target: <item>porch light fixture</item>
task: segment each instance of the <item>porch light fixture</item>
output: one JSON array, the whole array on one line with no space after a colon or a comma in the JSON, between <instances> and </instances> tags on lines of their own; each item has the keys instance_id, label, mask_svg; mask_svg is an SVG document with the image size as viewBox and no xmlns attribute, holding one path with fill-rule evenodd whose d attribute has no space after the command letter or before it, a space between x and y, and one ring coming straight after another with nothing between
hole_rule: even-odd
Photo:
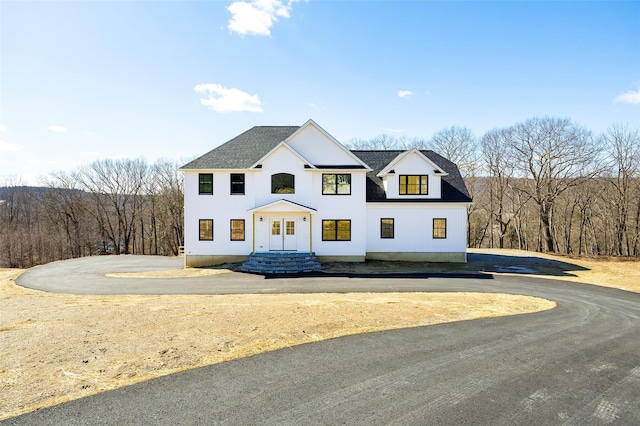
<instances>
[{"instance_id":1,"label":"porch light fixture","mask_svg":"<svg viewBox=\"0 0 640 426\"><path fill-rule=\"evenodd\" d=\"M259 220L261 222L263 222L263 217L260 217Z\"/></svg>"},{"instance_id":2,"label":"porch light fixture","mask_svg":"<svg viewBox=\"0 0 640 426\"><path fill-rule=\"evenodd\" d=\"M307 216L303 217L303 222L306 222L307 218L305 217Z\"/></svg>"}]
</instances>

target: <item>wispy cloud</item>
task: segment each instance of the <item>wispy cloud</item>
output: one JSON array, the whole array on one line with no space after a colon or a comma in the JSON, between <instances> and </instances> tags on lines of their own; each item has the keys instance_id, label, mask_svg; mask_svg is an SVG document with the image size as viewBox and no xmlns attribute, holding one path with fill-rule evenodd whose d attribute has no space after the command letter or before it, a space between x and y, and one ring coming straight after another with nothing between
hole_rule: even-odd
<instances>
[{"instance_id":1,"label":"wispy cloud","mask_svg":"<svg viewBox=\"0 0 640 426\"><path fill-rule=\"evenodd\" d=\"M16 152L21 150L21 148L19 145L13 144L0 140L0 152Z\"/></svg>"},{"instance_id":2,"label":"wispy cloud","mask_svg":"<svg viewBox=\"0 0 640 426\"><path fill-rule=\"evenodd\" d=\"M408 90L399 90L397 94L398 97L402 98L406 98L411 96L412 94L413 96L413 92Z\"/></svg>"},{"instance_id":3,"label":"wispy cloud","mask_svg":"<svg viewBox=\"0 0 640 426\"><path fill-rule=\"evenodd\" d=\"M4 125L0 124L0 132L2 132L6 131L6 127Z\"/></svg>"},{"instance_id":4,"label":"wispy cloud","mask_svg":"<svg viewBox=\"0 0 640 426\"><path fill-rule=\"evenodd\" d=\"M270 36L270 29L279 18L289 18L292 5L300 0L289 0L287 3L280 0L254 0L250 2L236 1L227 7L227 10L233 15L229 21L228 28L231 33L236 33L240 35L247 35Z\"/></svg>"},{"instance_id":5,"label":"wispy cloud","mask_svg":"<svg viewBox=\"0 0 640 426\"><path fill-rule=\"evenodd\" d=\"M67 132L67 128L64 127L59 125L51 125L47 127L47 129L55 133L65 133Z\"/></svg>"},{"instance_id":6,"label":"wispy cloud","mask_svg":"<svg viewBox=\"0 0 640 426\"><path fill-rule=\"evenodd\" d=\"M208 98L200 98L201 104L207 106L213 110L220 113L233 112L263 112L262 103L257 95L251 95L245 92L235 88L227 88L217 84L199 84L193 88L197 93L208 94Z\"/></svg>"},{"instance_id":7,"label":"wispy cloud","mask_svg":"<svg viewBox=\"0 0 640 426\"><path fill-rule=\"evenodd\" d=\"M619 103L636 104L640 104L640 87L637 91L632 90L627 92L619 95L614 98L612 102Z\"/></svg>"}]
</instances>

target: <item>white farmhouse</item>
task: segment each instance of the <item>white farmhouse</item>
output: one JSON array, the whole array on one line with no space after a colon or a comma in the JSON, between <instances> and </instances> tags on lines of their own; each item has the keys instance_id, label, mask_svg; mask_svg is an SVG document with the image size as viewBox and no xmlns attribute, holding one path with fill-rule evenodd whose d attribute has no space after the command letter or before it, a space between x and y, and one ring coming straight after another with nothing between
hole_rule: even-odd
<instances>
[{"instance_id":1,"label":"white farmhouse","mask_svg":"<svg viewBox=\"0 0 640 426\"><path fill-rule=\"evenodd\" d=\"M418 150L350 151L310 119L302 126L256 126L183 166L185 207L185 266L201 266L240 261L255 253L314 253L320 261L363 261L367 259L466 262L466 238L467 208L472 201L456 165L432 151Z\"/></svg>"}]
</instances>

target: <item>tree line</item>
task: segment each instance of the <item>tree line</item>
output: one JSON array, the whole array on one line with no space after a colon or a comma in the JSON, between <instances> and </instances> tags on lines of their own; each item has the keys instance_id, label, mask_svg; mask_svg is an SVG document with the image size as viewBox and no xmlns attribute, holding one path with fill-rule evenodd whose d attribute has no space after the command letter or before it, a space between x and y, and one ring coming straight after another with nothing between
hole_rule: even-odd
<instances>
[{"instance_id":1,"label":"tree line","mask_svg":"<svg viewBox=\"0 0 640 426\"><path fill-rule=\"evenodd\" d=\"M102 254L138 254L177 255L184 241L183 231L183 178L177 170L180 164L167 160L159 160L151 165L142 159L126 159L114 160L106 159L93 162L70 173L60 172L50 174L42 183L42 187L29 187L22 185L18 179L9 179L0 190L0 266L24 268L57 260Z\"/></svg>"},{"instance_id":2,"label":"tree line","mask_svg":"<svg viewBox=\"0 0 640 426\"><path fill-rule=\"evenodd\" d=\"M470 129L456 126L439 130L429 139L398 137L383 135L369 140L353 139L348 145L353 149L432 149L458 165L474 203L469 209L467 232L469 247L513 248L543 252L582 255L640 256L640 131L623 124L612 125L603 134L595 135L585 127L565 118L536 117L508 127L492 129L478 138Z\"/></svg>"},{"instance_id":3,"label":"tree line","mask_svg":"<svg viewBox=\"0 0 640 426\"><path fill-rule=\"evenodd\" d=\"M469 210L467 229L469 246L507 248L580 255L606 255L640 257L640 130L621 124L613 125L602 134L596 135L583 126L564 118L536 117L508 127L492 129L479 138L468 128L455 126L440 130L427 139L381 135L370 140L354 139L346 144L350 149L431 149L457 164L474 201ZM150 165L142 159L98 160L69 173L59 172L49 175L39 188L25 187L16 179L7 181L0 190L0 266L23 268L62 259L101 254L142 254L177 255L184 242L183 185L178 163L162 159Z\"/></svg>"}]
</instances>

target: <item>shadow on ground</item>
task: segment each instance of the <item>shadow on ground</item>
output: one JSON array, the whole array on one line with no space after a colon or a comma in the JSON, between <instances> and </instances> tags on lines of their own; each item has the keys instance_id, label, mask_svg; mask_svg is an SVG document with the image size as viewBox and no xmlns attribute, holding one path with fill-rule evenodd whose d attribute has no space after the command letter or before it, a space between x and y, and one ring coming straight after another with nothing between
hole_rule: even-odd
<instances>
[{"instance_id":1,"label":"shadow on ground","mask_svg":"<svg viewBox=\"0 0 640 426\"><path fill-rule=\"evenodd\" d=\"M469 253L467 267L471 267L475 271L503 273L511 273L529 275L545 275L563 277L575 277L574 271L585 271L589 269L572 263L532 256L518 256L498 254Z\"/></svg>"},{"instance_id":2,"label":"shadow on ground","mask_svg":"<svg viewBox=\"0 0 640 426\"><path fill-rule=\"evenodd\" d=\"M323 263L324 270L311 275L322 277L373 278L405 279L442 277L453 278L468 278L491 279L491 273L507 273L523 275L536 275L562 277L575 277L575 271L584 271L588 269L572 263L533 256L519 256L500 254L468 253L468 260L467 264L457 263L411 262L399 261L382 261L370 260L363 263ZM289 274L265 274L265 278L293 277ZM308 272L303 276L311 276Z\"/></svg>"}]
</instances>

